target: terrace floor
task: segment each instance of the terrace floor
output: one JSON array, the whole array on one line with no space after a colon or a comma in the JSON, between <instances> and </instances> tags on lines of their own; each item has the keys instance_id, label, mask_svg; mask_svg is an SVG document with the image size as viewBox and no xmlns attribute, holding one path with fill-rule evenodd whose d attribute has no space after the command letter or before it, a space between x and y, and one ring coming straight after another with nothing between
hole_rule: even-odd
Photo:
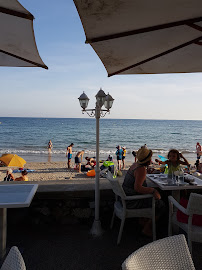
<instances>
[{"instance_id":1,"label":"terrace floor","mask_svg":"<svg viewBox=\"0 0 202 270\"><path fill-rule=\"evenodd\" d=\"M68 225L56 224L33 225L23 220L14 225L8 222L8 249L14 245L18 246L22 254L26 264L27 270L86 270L115 270L121 269L121 264L129 254L153 240L141 235L141 229L138 224L137 219L130 219L126 220L121 243L118 247L116 243L120 222L117 218L113 230L109 228L111 212L101 217L103 227L105 231L102 237L98 238L93 238L89 233L93 220L92 218L83 220L72 219ZM193 259L197 270L202 269L202 244L193 243ZM165 220L157 226L157 239L162 238L167 236L167 221Z\"/></svg>"}]
</instances>

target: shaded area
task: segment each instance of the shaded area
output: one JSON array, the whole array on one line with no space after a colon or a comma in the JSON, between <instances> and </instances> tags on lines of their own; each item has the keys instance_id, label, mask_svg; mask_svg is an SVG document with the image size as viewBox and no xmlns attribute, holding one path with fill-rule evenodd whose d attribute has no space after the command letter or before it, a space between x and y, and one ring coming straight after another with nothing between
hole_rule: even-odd
<instances>
[{"instance_id":1,"label":"shaded area","mask_svg":"<svg viewBox=\"0 0 202 270\"><path fill-rule=\"evenodd\" d=\"M141 229L137 219L127 219L125 225L121 242L119 246L116 245L120 221L116 218L114 227L111 231L109 227L112 211L110 210L101 212L102 225L105 231L101 238L93 238L89 233L92 223L94 217L86 218L78 218L70 216L62 225L61 219L51 220L51 222L34 224L34 220L30 218L30 214L28 209L16 209L9 212L8 229L8 248L16 244L22 253L24 259L28 270L68 269L77 270L83 269L93 270L120 269L122 263L129 254L151 241L151 239L146 237L141 234ZM193 244L194 263L197 269L202 269L200 259L202 255L202 244ZM167 236L167 221L166 217L161 223L157 225L157 239L162 238Z\"/></svg>"}]
</instances>

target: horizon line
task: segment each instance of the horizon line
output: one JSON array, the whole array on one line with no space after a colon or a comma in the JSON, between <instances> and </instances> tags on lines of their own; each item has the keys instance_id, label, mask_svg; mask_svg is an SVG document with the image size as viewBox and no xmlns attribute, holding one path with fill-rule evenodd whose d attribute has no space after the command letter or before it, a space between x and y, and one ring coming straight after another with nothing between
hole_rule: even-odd
<instances>
[{"instance_id":1,"label":"horizon line","mask_svg":"<svg viewBox=\"0 0 202 270\"><path fill-rule=\"evenodd\" d=\"M157 121L155 120L162 121L202 121L202 118L201 120L197 119L159 119L141 118L101 118L99 119L108 120L146 120ZM95 120L95 116L94 118L84 117L44 117L28 116L30 117L22 116L0 116L0 118L25 118L30 119L28 118L43 119L88 119Z\"/></svg>"}]
</instances>

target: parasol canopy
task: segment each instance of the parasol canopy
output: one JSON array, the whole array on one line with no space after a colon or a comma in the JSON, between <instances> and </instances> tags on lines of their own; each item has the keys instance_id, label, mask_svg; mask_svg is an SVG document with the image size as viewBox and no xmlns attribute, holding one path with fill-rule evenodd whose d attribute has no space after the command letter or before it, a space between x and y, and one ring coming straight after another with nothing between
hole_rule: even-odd
<instances>
[{"instance_id":1,"label":"parasol canopy","mask_svg":"<svg viewBox=\"0 0 202 270\"><path fill-rule=\"evenodd\" d=\"M33 15L28 11L16 0L0 0L0 66L21 67L41 67L47 69L48 68L41 59L37 49L34 33L33 26Z\"/></svg>"},{"instance_id":2,"label":"parasol canopy","mask_svg":"<svg viewBox=\"0 0 202 270\"><path fill-rule=\"evenodd\" d=\"M6 166L11 167L24 167L24 166L26 163L26 161L22 158L19 156L15 154L5 154L0 157L0 161L4 163Z\"/></svg>"},{"instance_id":3,"label":"parasol canopy","mask_svg":"<svg viewBox=\"0 0 202 270\"><path fill-rule=\"evenodd\" d=\"M144 74L179 73L202 72L202 1L198 0L155 0L151 1L145 0L102 0L97 1L91 0L74 0L78 12L86 35L86 43L89 43L95 51L103 63L108 73L108 76L119 74Z\"/></svg>"}]
</instances>

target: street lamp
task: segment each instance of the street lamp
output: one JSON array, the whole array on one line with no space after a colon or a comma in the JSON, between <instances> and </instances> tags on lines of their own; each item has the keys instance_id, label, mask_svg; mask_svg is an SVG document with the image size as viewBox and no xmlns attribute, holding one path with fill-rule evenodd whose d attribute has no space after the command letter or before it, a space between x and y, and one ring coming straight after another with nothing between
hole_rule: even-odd
<instances>
[{"instance_id":1,"label":"street lamp","mask_svg":"<svg viewBox=\"0 0 202 270\"><path fill-rule=\"evenodd\" d=\"M86 112L90 117L95 117L96 119L96 167L95 188L95 217L93 225L91 231L92 235L96 236L100 236L102 233L101 223L99 217L99 208L100 196L99 181L100 177L99 158L99 121L100 117L104 117L107 113L109 113L112 106L114 99L109 94L109 92L107 96L104 91L100 88L100 89L95 97L96 97L96 104L94 109L87 109L89 99L85 93L83 92L79 98L78 98L82 109L82 113ZM102 109L103 104L104 105L106 109Z\"/></svg>"}]
</instances>

